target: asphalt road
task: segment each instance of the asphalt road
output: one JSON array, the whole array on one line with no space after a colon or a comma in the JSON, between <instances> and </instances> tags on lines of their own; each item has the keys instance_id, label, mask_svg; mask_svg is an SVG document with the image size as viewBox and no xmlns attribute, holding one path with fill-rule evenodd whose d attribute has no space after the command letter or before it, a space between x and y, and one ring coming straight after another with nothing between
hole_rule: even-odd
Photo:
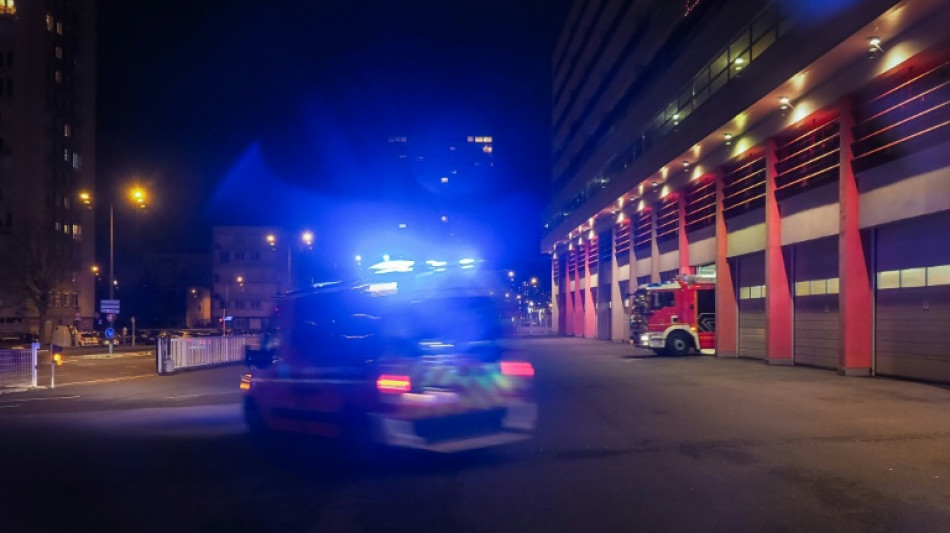
<instances>
[{"instance_id":1,"label":"asphalt road","mask_svg":"<svg viewBox=\"0 0 950 533\"><path fill-rule=\"evenodd\" d=\"M827 371L707 357L667 358L633 356L629 346L574 339L535 339L524 342L536 366L540 417L536 440L460 456L388 453L373 457L304 439L261 447L247 438L239 415L237 385L241 366L78 385L0 396L0 522L4 531L639 531L950 531L950 390L944 387L877 378L844 378Z\"/></svg>"}]
</instances>

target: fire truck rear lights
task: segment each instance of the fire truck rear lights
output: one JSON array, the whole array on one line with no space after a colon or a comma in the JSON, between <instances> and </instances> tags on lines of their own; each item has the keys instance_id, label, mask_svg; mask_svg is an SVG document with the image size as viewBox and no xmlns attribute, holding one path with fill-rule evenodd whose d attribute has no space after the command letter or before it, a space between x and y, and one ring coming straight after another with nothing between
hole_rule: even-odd
<instances>
[{"instance_id":1,"label":"fire truck rear lights","mask_svg":"<svg viewBox=\"0 0 950 533\"><path fill-rule=\"evenodd\" d=\"M245 374L241 377L240 390L248 390L251 388L252 374Z\"/></svg>"},{"instance_id":2,"label":"fire truck rear lights","mask_svg":"<svg viewBox=\"0 0 950 533\"><path fill-rule=\"evenodd\" d=\"M402 375L391 375L383 374L378 379L376 383L377 389L379 392L386 393L403 393L411 391L411 383L410 376Z\"/></svg>"},{"instance_id":3,"label":"fire truck rear lights","mask_svg":"<svg viewBox=\"0 0 950 533\"><path fill-rule=\"evenodd\" d=\"M500 364L502 374L510 376L529 377L534 376L534 370L532 365L527 362L503 361Z\"/></svg>"}]
</instances>

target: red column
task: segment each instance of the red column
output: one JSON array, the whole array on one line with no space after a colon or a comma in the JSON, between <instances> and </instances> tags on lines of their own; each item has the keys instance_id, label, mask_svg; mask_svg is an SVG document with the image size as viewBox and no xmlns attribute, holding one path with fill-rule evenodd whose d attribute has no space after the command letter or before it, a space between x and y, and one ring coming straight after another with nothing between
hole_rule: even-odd
<instances>
[{"instance_id":1,"label":"red column","mask_svg":"<svg viewBox=\"0 0 950 533\"><path fill-rule=\"evenodd\" d=\"M840 135L839 199L840 215L839 238L839 373L845 375L870 376L872 359L873 303L872 278L869 257L869 243L862 238L859 227L859 194L855 177L851 164L854 121L850 101L845 100L839 105Z\"/></svg>"},{"instance_id":2,"label":"red column","mask_svg":"<svg viewBox=\"0 0 950 533\"><path fill-rule=\"evenodd\" d=\"M651 283L660 283L659 262L659 252L657 238L657 213L659 209L655 208L650 211L651 221L651 266L650 279Z\"/></svg>"},{"instance_id":3,"label":"red column","mask_svg":"<svg viewBox=\"0 0 950 533\"><path fill-rule=\"evenodd\" d=\"M590 240L583 245L586 276L585 290L583 292L585 300L584 319L584 336L588 338L595 338L596 334L596 311L591 284L593 279L594 274L591 270L590 265L590 255L592 251L592 245Z\"/></svg>"},{"instance_id":4,"label":"red column","mask_svg":"<svg viewBox=\"0 0 950 533\"><path fill-rule=\"evenodd\" d=\"M776 162L777 162L775 141L766 142L766 174L765 221L766 227L765 270L766 295L765 299L766 345L766 360L769 364L792 365L792 302L786 257L783 251L781 240L781 215L775 192Z\"/></svg>"},{"instance_id":5,"label":"red column","mask_svg":"<svg viewBox=\"0 0 950 533\"><path fill-rule=\"evenodd\" d=\"M716 244L717 248L716 261L716 353L717 357L737 357L738 337L738 304L730 264L727 258L728 229L723 214L724 186L723 177L720 172L716 177Z\"/></svg>"},{"instance_id":6,"label":"red column","mask_svg":"<svg viewBox=\"0 0 950 533\"><path fill-rule=\"evenodd\" d=\"M574 276L575 280L574 301L575 308L574 311L574 336L578 336L582 337L584 334L584 316L585 316L583 291L581 287L582 283L582 279L580 275L580 268L582 261L586 261L585 255L583 247L583 243L579 243L575 249L575 271Z\"/></svg>"},{"instance_id":7,"label":"red column","mask_svg":"<svg viewBox=\"0 0 950 533\"><path fill-rule=\"evenodd\" d=\"M564 335L571 336L574 334L574 292L571 287L571 280L576 276L570 267L570 257L574 252L569 245L566 259L564 265L565 267L563 276L565 276L564 292L565 304L565 317L564 321L565 327Z\"/></svg>"},{"instance_id":8,"label":"red column","mask_svg":"<svg viewBox=\"0 0 950 533\"><path fill-rule=\"evenodd\" d=\"M692 273L692 269L690 264L689 244L686 229L686 200L684 191L678 194L678 210L679 224L678 241L679 263L679 273L682 275L688 275Z\"/></svg>"}]
</instances>

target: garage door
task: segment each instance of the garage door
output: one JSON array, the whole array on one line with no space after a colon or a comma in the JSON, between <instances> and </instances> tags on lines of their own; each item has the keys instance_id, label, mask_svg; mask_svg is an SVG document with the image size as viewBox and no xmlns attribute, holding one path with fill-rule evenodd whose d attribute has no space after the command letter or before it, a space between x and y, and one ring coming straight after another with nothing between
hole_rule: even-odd
<instances>
[{"instance_id":1,"label":"garage door","mask_svg":"<svg viewBox=\"0 0 950 533\"><path fill-rule=\"evenodd\" d=\"M765 278L764 251L736 257L734 261L737 269L739 292L739 340L738 355L742 357L765 359Z\"/></svg>"},{"instance_id":2,"label":"garage door","mask_svg":"<svg viewBox=\"0 0 950 533\"><path fill-rule=\"evenodd\" d=\"M794 363L799 364L834 369L838 367L839 314L838 309L838 243L837 236L799 244L794 247Z\"/></svg>"},{"instance_id":3,"label":"garage door","mask_svg":"<svg viewBox=\"0 0 950 533\"><path fill-rule=\"evenodd\" d=\"M936 381L950 381L950 247L946 238L950 231L950 213L943 212L880 227L876 231L876 279L875 366L876 373Z\"/></svg>"}]
</instances>

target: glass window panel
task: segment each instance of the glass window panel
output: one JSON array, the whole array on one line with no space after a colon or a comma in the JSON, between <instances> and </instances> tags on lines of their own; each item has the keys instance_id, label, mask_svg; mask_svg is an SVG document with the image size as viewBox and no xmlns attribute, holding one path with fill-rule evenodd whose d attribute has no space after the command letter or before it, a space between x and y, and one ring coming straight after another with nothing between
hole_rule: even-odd
<instances>
[{"instance_id":1,"label":"glass window panel","mask_svg":"<svg viewBox=\"0 0 950 533\"><path fill-rule=\"evenodd\" d=\"M750 298L762 298L763 296L762 292L763 287L761 286L755 286L750 288Z\"/></svg>"},{"instance_id":2,"label":"glass window panel","mask_svg":"<svg viewBox=\"0 0 950 533\"><path fill-rule=\"evenodd\" d=\"M828 294L839 294L839 278L832 278L827 280L828 282Z\"/></svg>"},{"instance_id":3,"label":"glass window panel","mask_svg":"<svg viewBox=\"0 0 950 533\"><path fill-rule=\"evenodd\" d=\"M766 286L762 285L764 286L761 286L761 295L763 298L766 297Z\"/></svg>"},{"instance_id":4,"label":"glass window panel","mask_svg":"<svg viewBox=\"0 0 950 533\"><path fill-rule=\"evenodd\" d=\"M695 93L693 101L695 107L698 107L704 103L708 96L708 87L704 87Z\"/></svg>"},{"instance_id":5,"label":"glass window panel","mask_svg":"<svg viewBox=\"0 0 950 533\"><path fill-rule=\"evenodd\" d=\"M752 39L755 40L771 30L774 34L774 28L776 21L776 14L774 9L769 9L761 14L752 24Z\"/></svg>"},{"instance_id":6,"label":"glass window panel","mask_svg":"<svg viewBox=\"0 0 950 533\"><path fill-rule=\"evenodd\" d=\"M931 286L936 285L950 285L950 265L939 266L929 267L927 270L927 284Z\"/></svg>"},{"instance_id":7,"label":"glass window panel","mask_svg":"<svg viewBox=\"0 0 950 533\"><path fill-rule=\"evenodd\" d=\"M746 52L750 45L750 33L747 31L742 33L729 47L729 60L734 61L738 57Z\"/></svg>"},{"instance_id":8,"label":"glass window panel","mask_svg":"<svg viewBox=\"0 0 950 533\"><path fill-rule=\"evenodd\" d=\"M901 271L900 280L900 287L922 287L926 285L926 268L913 268L911 269L905 269Z\"/></svg>"},{"instance_id":9,"label":"glass window panel","mask_svg":"<svg viewBox=\"0 0 950 533\"><path fill-rule=\"evenodd\" d=\"M727 69L729 65L728 52L724 52L712 62L710 69L710 75L714 78L723 71Z\"/></svg>"},{"instance_id":10,"label":"glass window panel","mask_svg":"<svg viewBox=\"0 0 950 533\"><path fill-rule=\"evenodd\" d=\"M754 42L751 52L751 59L753 60L757 58L770 46L775 42L775 37L774 33L769 33Z\"/></svg>"},{"instance_id":11,"label":"glass window panel","mask_svg":"<svg viewBox=\"0 0 950 533\"><path fill-rule=\"evenodd\" d=\"M892 289L900 287L900 271L886 271L877 273L877 289Z\"/></svg>"},{"instance_id":12,"label":"glass window panel","mask_svg":"<svg viewBox=\"0 0 950 533\"><path fill-rule=\"evenodd\" d=\"M714 78L710 84L709 89L709 95L715 94L722 86L724 86L728 79L728 75L726 72L722 72Z\"/></svg>"},{"instance_id":13,"label":"glass window panel","mask_svg":"<svg viewBox=\"0 0 950 533\"><path fill-rule=\"evenodd\" d=\"M741 287L739 291L739 295L740 299L748 299L750 298L751 288L749 287Z\"/></svg>"},{"instance_id":14,"label":"glass window panel","mask_svg":"<svg viewBox=\"0 0 950 533\"><path fill-rule=\"evenodd\" d=\"M795 296L806 296L810 294L810 284L807 280L802 282L795 282Z\"/></svg>"},{"instance_id":15,"label":"glass window panel","mask_svg":"<svg viewBox=\"0 0 950 533\"><path fill-rule=\"evenodd\" d=\"M709 69L704 67L694 79L693 85L694 89L694 92L698 92L706 86L709 82Z\"/></svg>"},{"instance_id":16,"label":"glass window panel","mask_svg":"<svg viewBox=\"0 0 950 533\"><path fill-rule=\"evenodd\" d=\"M811 280L810 285L811 293L815 295L823 294L827 294L827 280L824 279L820 280Z\"/></svg>"}]
</instances>

